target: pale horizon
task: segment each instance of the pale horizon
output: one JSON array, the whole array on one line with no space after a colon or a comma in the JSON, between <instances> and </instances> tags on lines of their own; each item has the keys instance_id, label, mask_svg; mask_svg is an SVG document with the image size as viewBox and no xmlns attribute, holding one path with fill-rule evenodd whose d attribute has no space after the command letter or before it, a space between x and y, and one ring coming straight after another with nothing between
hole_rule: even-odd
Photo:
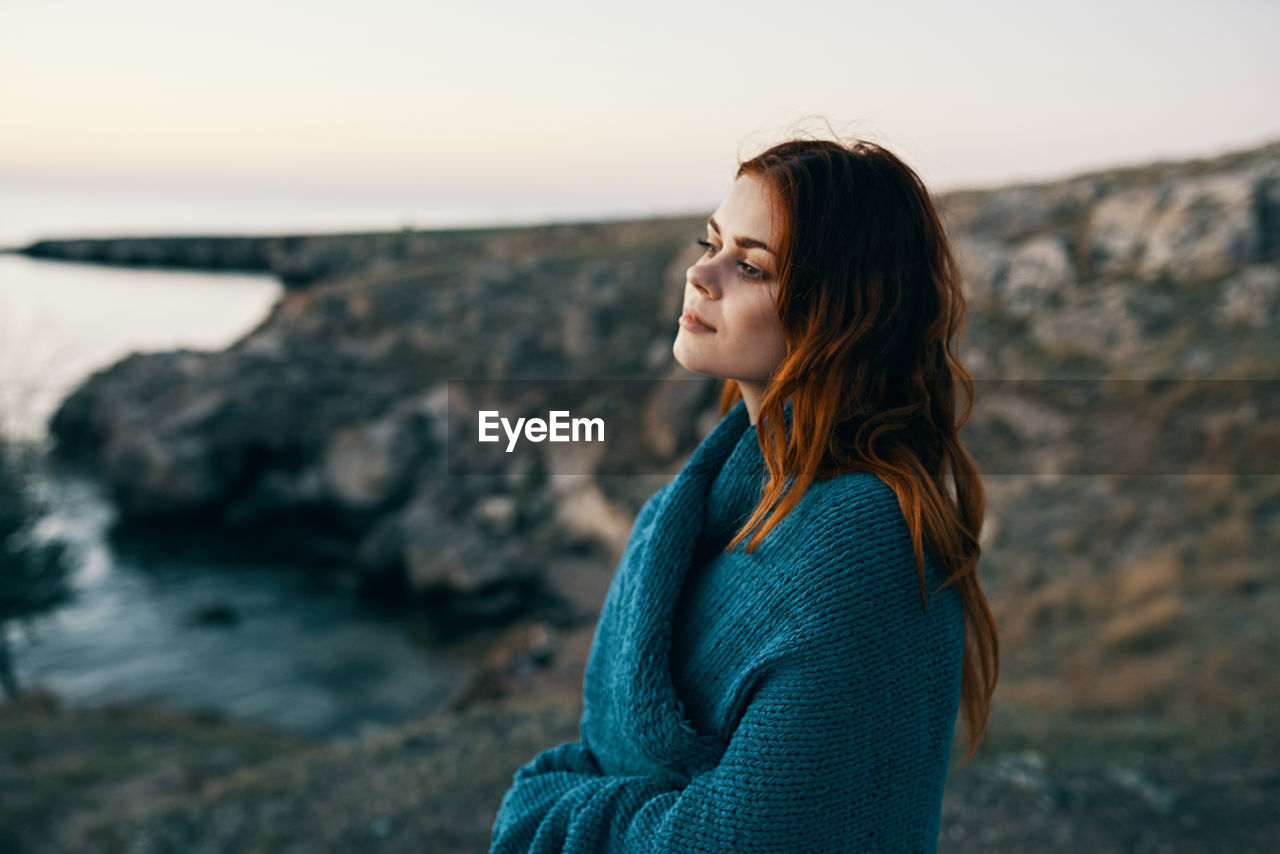
<instances>
[{"instance_id":1,"label":"pale horizon","mask_svg":"<svg viewBox=\"0 0 1280 854\"><path fill-rule=\"evenodd\" d=\"M1005 0L973 6L926 2L871 6L811 4L715 3L688 9L669 1L611 10L572 2L437 7L386 0L347 5L256 4L241 0L202 10L146 0L50 4L12 0L0 15L0 113L0 191L132 198L142 205L180 200L192 207L192 223L224 207L299 212L299 220L386 226L681 214L714 208L739 158L776 141L805 117L824 117L843 135L880 141L913 166L933 192L1055 180L1103 169L1218 155L1280 140L1280 64L1280 5L1253 0L1039 6Z\"/></svg>"}]
</instances>

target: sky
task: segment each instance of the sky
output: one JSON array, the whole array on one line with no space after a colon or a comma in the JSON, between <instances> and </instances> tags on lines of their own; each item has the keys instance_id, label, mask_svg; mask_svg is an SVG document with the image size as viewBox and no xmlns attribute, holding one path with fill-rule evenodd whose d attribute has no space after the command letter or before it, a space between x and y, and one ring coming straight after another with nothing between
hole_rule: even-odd
<instances>
[{"instance_id":1,"label":"sky","mask_svg":"<svg viewBox=\"0 0 1280 854\"><path fill-rule=\"evenodd\" d=\"M245 204L251 198L372 210L391 206L428 216L463 211L625 214L698 211L715 207L738 161L799 128L822 128L822 116L840 133L881 142L914 166L932 190L1050 179L1096 168L1221 153L1280 138L1280 4L1273 0L1006 2L650 2L629 4L367 0L358 3L240 0L198 4L155 0L2 0L0 11L0 188L115 188Z\"/></svg>"}]
</instances>

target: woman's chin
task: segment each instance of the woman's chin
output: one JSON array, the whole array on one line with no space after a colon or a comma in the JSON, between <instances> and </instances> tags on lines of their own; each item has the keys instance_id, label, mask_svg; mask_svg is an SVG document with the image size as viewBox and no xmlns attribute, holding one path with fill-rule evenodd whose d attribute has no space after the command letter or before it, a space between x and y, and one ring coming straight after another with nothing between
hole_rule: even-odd
<instances>
[{"instance_id":1,"label":"woman's chin","mask_svg":"<svg viewBox=\"0 0 1280 854\"><path fill-rule=\"evenodd\" d=\"M690 350L687 343L681 335L677 335L672 347L672 352L676 362L686 369L694 373L702 373L698 367L698 360Z\"/></svg>"}]
</instances>

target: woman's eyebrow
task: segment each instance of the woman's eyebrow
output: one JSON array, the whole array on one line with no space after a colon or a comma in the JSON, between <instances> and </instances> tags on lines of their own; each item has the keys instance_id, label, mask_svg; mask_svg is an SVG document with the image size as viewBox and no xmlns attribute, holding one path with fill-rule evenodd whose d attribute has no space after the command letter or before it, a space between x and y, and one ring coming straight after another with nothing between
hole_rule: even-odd
<instances>
[{"instance_id":1,"label":"woman's eyebrow","mask_svg":"<svg viewBox=\"0 0 1280 854\"><path fill-rule=\"evenodd\" d=\"M758 248L776 256L776 254L764 242L753 238L741 237L734 240L737 245L746 248ZM713 215L707 219L707 223L717 235L721 235L721 230Z\"/></svg>"}]
</instances>

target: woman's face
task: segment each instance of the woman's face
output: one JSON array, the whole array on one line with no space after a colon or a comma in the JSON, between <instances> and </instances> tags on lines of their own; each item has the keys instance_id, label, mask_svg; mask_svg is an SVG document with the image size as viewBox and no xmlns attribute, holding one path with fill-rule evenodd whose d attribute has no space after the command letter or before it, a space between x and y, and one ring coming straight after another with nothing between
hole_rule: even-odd
<instances>
[{"instance_id":1,"label":"woman's face","mask_svg":"<svg viewBox=\"0 0 1280 854\"><path fill-rule=\"evenodd\" d=\"M704 254L686 271L683 313L673 348L675 359L689 371L762 388L786 354L786 345L776 307L778 262L775 252L782 233L772 214L773 191L766 181L746 173L735 181L722 203L708 220Z\"/></svg>"}]
</instances>

